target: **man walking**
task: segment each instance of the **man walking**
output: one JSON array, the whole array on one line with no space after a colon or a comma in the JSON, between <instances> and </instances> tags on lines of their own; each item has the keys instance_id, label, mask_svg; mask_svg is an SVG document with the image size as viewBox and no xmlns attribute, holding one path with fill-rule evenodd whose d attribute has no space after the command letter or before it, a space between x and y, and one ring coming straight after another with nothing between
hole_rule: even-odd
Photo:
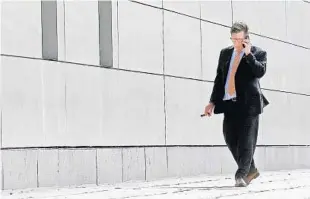
<instances>
[{"instance_id":1,"label":"man walking","mask_svg":"<svg viewBox=\"0 0 310 199\"><path fill-rule=\"evenodd\" d=\"M230 31L233 46L222 49L220 53L215 81L209 104L205 108L205 116L211 116L213 111L216 114L224 113L223 128L224 139L238 166L235 176L236 186L241 187L245 187L254 179L260 175L255 165L253 157L256 146L259 122L259 115L263 112L263 108L269 103L262 93L260 86L259 79L265 75L266 71L267 53L256 46L252 46L249 39L248 26L242 22L235 22L232 26Z\"/></svg>"}]
</instances>

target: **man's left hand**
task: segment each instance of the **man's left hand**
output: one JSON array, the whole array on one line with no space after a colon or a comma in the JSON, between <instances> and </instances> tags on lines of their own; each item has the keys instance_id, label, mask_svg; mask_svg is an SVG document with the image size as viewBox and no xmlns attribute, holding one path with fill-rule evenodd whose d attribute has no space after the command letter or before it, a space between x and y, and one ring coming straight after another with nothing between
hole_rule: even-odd
<instances>
[{"instance_id":1,"label":"man's left hand","mask_svg":"<svg viewBox=\"0 0 310 199\"><path fill-rule=\"evenodd\" d=\"M247 55L251 53L251 46L252 46L249 40L244 40L243 43L245 47L244 50L245 54Z\"/></svg>"}]
</instances>

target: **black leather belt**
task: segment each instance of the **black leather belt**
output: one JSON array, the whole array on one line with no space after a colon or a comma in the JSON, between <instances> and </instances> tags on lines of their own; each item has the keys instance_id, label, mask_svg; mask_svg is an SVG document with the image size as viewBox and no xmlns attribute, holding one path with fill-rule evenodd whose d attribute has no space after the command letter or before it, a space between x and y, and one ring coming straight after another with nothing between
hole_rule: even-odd
<instances>
[{"instance_id":1,"label":"black leather belt","mask_svg":"<svg viewBox=\"0 0 310 199\"><path fill-rule=\"evenodd\" d=\"M229 102L237 102L237 98L235 97L236 98L232 98L228 100L225 101Z\"/></svg>"}]
</instances>

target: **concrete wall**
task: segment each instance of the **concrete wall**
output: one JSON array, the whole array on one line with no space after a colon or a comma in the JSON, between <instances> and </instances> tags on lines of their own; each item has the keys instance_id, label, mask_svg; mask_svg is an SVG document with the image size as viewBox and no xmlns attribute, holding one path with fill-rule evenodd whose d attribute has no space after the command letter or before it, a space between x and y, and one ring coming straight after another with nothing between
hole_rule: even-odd
<instances>
[{"instance_id":1,"label":"concrete wall","mask_svg":"<svg viewBox=\"0 0 310 199\"><path fill-rule=\"evenodd\" d=\"M116 1L104 3L95 1L70 2L62 1L46 4L39 1L27 2L3 1L1 13L1 116L2 189L50 186L63 186L77 184L97 184L136 180L151 180L166 177L188 175L230 173L235 172L236 166L225 145L222 134L222 114L209 119L199 117L210 97L220 49L231 44L229 38L229 28L234 20L245 20L250 26L252 43L268 51L267 75L261 79L263 92L271 103L262 115L257 150L255 156L260 170L310 168L310 160L307 155L310 151L310 131L307 125L307 112L310 108L310 84L308 76L310 61L310 26L306 19L310 19L310 4L302 1L252 2L228 1L179 2L154 0L150 1ZM57 44L50 43L49 38L53 39Z\"/></svg>"}]
</instances>

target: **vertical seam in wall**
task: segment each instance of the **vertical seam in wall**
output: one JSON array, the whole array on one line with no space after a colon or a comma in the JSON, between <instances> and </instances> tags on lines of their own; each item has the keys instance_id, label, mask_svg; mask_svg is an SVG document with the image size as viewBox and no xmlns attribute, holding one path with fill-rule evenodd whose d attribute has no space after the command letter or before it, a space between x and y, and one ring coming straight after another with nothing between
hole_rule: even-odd
<instances>
[{"instance_id":1,"label":"vertical seam in wall","mask_svg":"<svg viewBox=\"0 0 310 199\"><path fill-rule=\"evenodd\" d=\"M41 73L41 92L42 108L42 132L44 136L45 130L45 125L44 121L45 115L45 111L44 100L45 102L44 93L44 68L46 68L41 65L41 69L40 67ZM45 135L44 138L46 138Z\"/></svg>"},{"instance_id":2,"label":"vertical seam in wall","mask_svg":"<svg viewBox=\"0 0 310 199\"><path fill-rule=\"evenodd\" d=\"M58 155L57 160L57 185L61 184L60 183L60 163L59 159L60 153L59 149L57 149L57 157Z\"/></svg>"},{"instance_id":3,"label":"vertical seam in wall","mask_svg":"<svg viewBox=\"0 0 310 199\"><path fill-rule=\"evenodd\" d=\"M36 159L37 157L36 162L37 166L36 164L37 174L36 172L37 175L37 179L36 177L37 183L37 187L41 186L39 184L39 168L38 159L40 158L38 158L40 150L39 148L36 152Z\"/></svg>"},{"instance_id":4,"label":"vertical seam in wall","mask_svg":"<svg viewBox=\"0 0 310 199\"><path fill-rule=\"evenodd\" d=\"M117 14L117 61L118 59L117 64L117 68L119 68L119 58L120 56L119 54L120 50L119 52L120 44L119 46L120 41L119 36L119 3L118 3L119 1L117 0L116 5L117 3L117 10L116 8Z\"/></svg>"},{"instance_id":5,"label":"vertical seam in wall","mask_svg":"<svg viewBox=\"0 0 310 199\"><path fill-rule=\"evenodd\" d=\"M65 0L63 0L63 13L64 11L63 16L64 16L63 19L64 19L63 23L64 37L64 60L68 60L66 58L66 22L65 7Z\"/></svg>"},{"instance_id":6,"label":"vertical seam in wall","mask_svg":"<svg viewBox=\"0 0 310 199\"><path fill-rule=\"evenodd\" d=\"M98 172L98 149L96 149L95 153L96 151L96 157L95 161L96 167L96 185L98 186L99 185Z\"/></svg>"},{"instance_id":7,"label":"vertical seam in wall","mask_svg":"<svg viewBox=\"0 0 310 199\"><path fill-rule=\"evenodd\" d=\"M263 162L264 166L264 170L266 171L267 164L266 163L266 158L267 160L266 153L266 147L264 147L264 164Z\"/></svg>"},{"instance_id":8,"label":"vertical seam in wall","mask_svg":"<svg viewBox=\"0 0 310 199\"><path fill-rule=\"evenodd\" d=\"M145 182L147 179L147 165L146 161L147 163L146 158L146 149L144 146L144 162L145 170L144 168L145 172L144 170L145 174L144 172L145 178Z\"/></svg>"},{"instance_id":9,"label":"vertical seam in wall","mask_svg":"<svg viewBox=\"0 0 310 199\"><path fill-rule=\"evenodd\" d=\"M162 9L162 44L163 60L163 73L164 89L164 111L165 127L164 131L165 135L165 146L167 143L167 129L166 125L167 121L165 120L167 120L166 115L166 89L165 68L165 41L164 36L165 38L164 31L164 9Z\"/></svg>"},{"instance_id":10,"label":"vertical seam in wall","mask_svg":"<svg viewBox=\"0 0 310 199\"><path fill-rule=\"evenodd\" d=\"M4 178L4 166L2 158L2 151L0 151L1 155L1 164L2 168L1 166L2 170L1 168L1 173L2 187L1 187L3 191L4 189L4 181L5 183Z\"/></svg>"},{"instance_id":11,"label":"vertical seam in wall","mask_svg":"<svg viewBox=\"0 0 310 199\"><path fill-rule=\"evenodd\" d=\"M231 24L232 26L234 21L233 8L233 0L231 0L231 10L232 24Z\"/></svg>"},{"instance_id":12,"label":"vertical seam in wall","mask_svg":"<svg viewBox=\"0 0 310 199\"><path fill-rule=\"evenodd\" d=\"M162 33L163 39L162 37L163 45L163 72L164 90L164 122L165 128L164 126L165 140L165 147L167 144L167 119L166 102L166 84L165 67L165 46L164 23L164 12L165 12L163 8L162 9ZM165 148L166 152L166 160L167 172L168 170L168 154L167 147ZM163 0L162 2L162 7L163 5Z\"/></svg>"}]
</instances>

